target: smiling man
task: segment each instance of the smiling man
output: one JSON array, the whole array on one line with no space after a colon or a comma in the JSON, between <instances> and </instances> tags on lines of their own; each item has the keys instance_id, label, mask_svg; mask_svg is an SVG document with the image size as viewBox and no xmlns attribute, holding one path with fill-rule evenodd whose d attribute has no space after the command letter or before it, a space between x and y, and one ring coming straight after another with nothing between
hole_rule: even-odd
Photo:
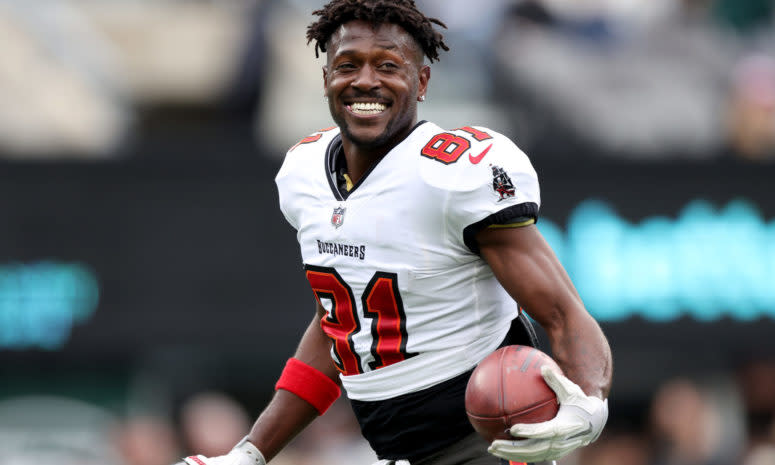
<instances>
[{"instance_id":1,"label":"smiling man","mask_svg":"<svg viewBox=\"0 0 775 465\"><path fill-rule=\"evenodd\" d=\"M332 116L341 131L344 152L350 177L359 180L365 170L405 138L411 131L417 120L417 101L424 98L430 76L430 67L423 65L423 53L414 40L398 24L383 24L377 25L361 20L352 20L339 28L329 39L327 64L323 70L326 95Z\"/></svg>"},{"instance_id":2,"label":"smiling man","mask_svg":"<svg viewBox=\"0 0 775 465\"><path fill-rule=\"evenodd\" d=\"M316 314L278 380L276 394L243 441L224 457L186 457L189 465L263 465L334 401L344 386L362 432L383 463L495 465L509 461L534 462L554 460L597 439L606 422L612 368L609 346L597 322L589 315L565 272L535 226L540 200L537 176L526 155L508 138L484 127L466 126L448 131L418 118L418 102L424 101L431 74L429 65L446 46L436 27L444 23L423 15L411 0L334 0L313 14L320 17L308 27L307 38L328 55L322 72L325 94L336 126L310 135L291 148L276 179L281 209L296 231L307 278L316 300ZM469 425L463 404L466 384L476 364L499 347L510 344L536 344L535 332L516 302L546 330L553 356L564 372L542 372L561 402L556 418L535 425L513 425L513 439L486 443Z\"/></svg>"}]
</instances>

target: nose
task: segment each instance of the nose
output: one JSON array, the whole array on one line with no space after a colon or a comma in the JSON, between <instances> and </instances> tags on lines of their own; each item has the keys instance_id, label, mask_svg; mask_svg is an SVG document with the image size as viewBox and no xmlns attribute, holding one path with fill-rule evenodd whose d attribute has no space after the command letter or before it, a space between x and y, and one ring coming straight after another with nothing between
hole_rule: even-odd
<instances>
[{"instance_id":1,"label":"nose","mask_svg":"<svg viewBox=\"0 0 775 465\"><path fill-rule=\"evenodd\" d=\"M351 85L356 88L362 91L368 91L379 87L380 84L376 70L371 65L366 65L361 67Z\"/></svg>"}]
</instances>

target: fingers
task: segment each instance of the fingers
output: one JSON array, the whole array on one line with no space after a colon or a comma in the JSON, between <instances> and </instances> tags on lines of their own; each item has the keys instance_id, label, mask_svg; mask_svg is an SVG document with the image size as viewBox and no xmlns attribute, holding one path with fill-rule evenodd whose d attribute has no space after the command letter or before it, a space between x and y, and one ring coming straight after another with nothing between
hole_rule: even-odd
<instances>
[{"instance_id":1,"label":"fingers","mask_svg":"<svg viewBox=\"0 0 775 465\"><path fill-rule=\"evenodd\" d=\"M566 455L581 445L580 441L563 441L558 443L541 439L526 439L522 440L494 440L488 449L489 453L503 459L520 461L525 462L535 462L558 459Z\"/></svg>"},{"instance_id":2,"label":"fingers","mask_svg":"<svg viewBox=\"0 0 775 465\"><path fill-rule=\"evenodd\" d=\"M546 422L530 424L516 424L511 427L509 431L511 435L517 438L527 438L546 439L558 437L566 437L577 433L583 430L585 425L581 422L565 423L558 422L554 420L551 420Z\"/></svg>"},{"instance_id":3,"label":"fingers","mask_svg":"<svg viewBox=\"0 0 775 465\"><path fill-rule=\"evenodd\" d=\"M579 386L559 372L545 366L541 370L542 375L547 383L556 393L560 404L558 413L552 420L531 424L516 424L510 427L509 432L516 439L493 441L488 450L492 455L509 460L525 462L535 462L558 459L578 448L588 444L597 438L605 424L608 412L607 401L593 396L587 396Z\"/></svg>"},{"instance_id":4,"label":"fingers","mask_svg":"<svg viewBox=\"0 0 775 465\"><path fill-rule=\"evenodd\" d=\"M510 427L509 431L515 440L494 440L488 449L491 454L504 459L525 462L535 462L559 459L577 448L588 444L597 437L605 424L607 416L607 402L596 397L588 397L580 387L561 373L543 365L541 372L544 379L557 395L560 406L557 415L551 420L539 423L527 424L518 423Z\"/></svg>"},{"instance_id":5,"label":"fingers","mask_svg":"<svg viewBox=\"0 0 775 465\"><path fill-rule=\"evenodd\" d=\"M556 394L559 402L562 403L570 397L574 395L586 396L580 387L558 371L548 366L545 365L541 367L541 373L545 381Z\"/></svg>"}]
</instances>

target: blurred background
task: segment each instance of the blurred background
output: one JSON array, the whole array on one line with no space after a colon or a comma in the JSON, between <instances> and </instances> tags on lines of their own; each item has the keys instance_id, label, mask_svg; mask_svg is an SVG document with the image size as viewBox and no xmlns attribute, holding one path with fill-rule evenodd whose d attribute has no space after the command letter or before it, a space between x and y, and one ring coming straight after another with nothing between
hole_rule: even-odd
<instances>
[{"instance_id":1,"label":"blurred background","mask_svg":"<svg viewBox=\"0 0 775 465\"><path fill-rule=\"evenodd\" d=\"M273 384L313 314L313 297L304 279L294 232L280 215L273 179L287 147L331 122L322 97L322 62L305 43L305 28L320 0L0 0L0 434L1 464L165 465L188 453L221 454L242 437L273 391ZM529 154L541 177L543 202L540 226L610 339L616 363L609 426L599 441L563 460L563 465L775 465L775 9L771 0L477 0L417 0L423 10L447 22L446 40L452 50L434 64L428 100L420 106L420 117L450 128L480 124L508 135ZM347 403L341 400L272 463L367 464L374 457L360 437Z\"/></svg>"}]
</instances>

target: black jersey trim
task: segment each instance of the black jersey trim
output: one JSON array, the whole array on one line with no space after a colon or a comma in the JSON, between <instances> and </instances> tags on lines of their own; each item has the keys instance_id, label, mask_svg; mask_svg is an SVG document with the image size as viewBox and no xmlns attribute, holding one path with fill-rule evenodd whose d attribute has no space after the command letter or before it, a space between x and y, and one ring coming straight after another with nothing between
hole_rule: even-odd
<instances>
[{"instance_id":1,"label":"black jersey trim","mask_svg":"<svg viewBox=\"0 0 775 465\"><path fill-rule=\"evenodd\" d=\"M465 245L475 254L479 254L480 250L475 236L481 230L488 226L496 224L506 224L514 222L518 219L528 220L533 218L537 223L538 215L538 203L530 202L520 204L511 206L494 213L483 219L464 228L463 237Z\"/></svg>"},{"instance_id":2,"label":"black jersey trim","mask_svg":"<svg viewBox=\"0 0 775 465\"><path fill-rule=\"evenodd\" d=\"M384 157L384 156L371 165L360 179L353 186L349 191L339 188L338 175L338 170L342 163L341 159L343 155L341 132L332 139L327 148L324 160L327 180L335 198L340 201L344 201L363 183ZM418 128L428 122L425 120L421 120L413 126L407 135L392 148L389 150L385 156L389 155L394 149L404 141Z\"/></svg>"},{"instance_id":3,"label":"black jersey trim","mask_svg":"<svg viewBox=\"0 0 775 465\"><path fill-rule=\"evenodd\" d=\"M342 201L346 199L338 187L337 182L336 161L339 154L343 154L342 145L341 134L337 134L330 142L326 150L326 154L324 158L324 168L329 186L334 196L338 201Z\"/></svg>"}]
</instances>

